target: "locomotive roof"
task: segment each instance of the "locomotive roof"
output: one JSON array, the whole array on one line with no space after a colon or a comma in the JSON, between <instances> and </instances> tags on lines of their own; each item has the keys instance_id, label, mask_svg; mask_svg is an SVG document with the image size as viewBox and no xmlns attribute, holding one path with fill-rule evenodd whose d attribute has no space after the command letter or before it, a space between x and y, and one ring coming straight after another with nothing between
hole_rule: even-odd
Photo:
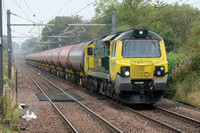
<instances>
[{"instance_id":1,"label":"locomotive roof","mask_svg":"<svg viewBox=\"0 0 200 133\"><path fill-rule=\"evenodd\" d=\"M134 33L133 35L134 30L128 30L130 31L120 32L120 33L117 37L112 40L119 40L123 38L135 38ZM162 40L163 38L159 36L159 35L154 32L150 31L148 31L148 33L147 37L154 38L158 38Z\"/></svg>"}]
</instances>

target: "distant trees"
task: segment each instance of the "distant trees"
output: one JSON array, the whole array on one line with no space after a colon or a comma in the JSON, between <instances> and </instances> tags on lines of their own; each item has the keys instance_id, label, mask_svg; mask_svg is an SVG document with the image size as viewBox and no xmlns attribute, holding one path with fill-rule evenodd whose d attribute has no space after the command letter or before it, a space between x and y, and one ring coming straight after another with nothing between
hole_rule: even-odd
<instances>
[{"instance_id":1,"label":"distant trees","mask_svg":"<svg viewBox=\"0 0 200 133\"><path fill-rule=\"evenodd\" d=\"M7 52L8 47L7 42L7 36L3 35L3 51ZM18 43L12 42L12 47L13 49L17 49L21 47L20 46Z\"/></svg>"},{"instance_id":2,"label":"distant trees","mask_svg":"<svg viewBox=\"0 0 200 133\"><path fill-rule=\"evenodd\" d=\"M176 3L173 5L169 5L165 3L161 0L156 0L156 2L152 3L151 0L124 0L121 2L116 2L116 0L99 0L96 5L96 12L95 17L104 16L102 15L109 14L114 8L116 11L116 15L117 31L122 31L126 30L139 28L140 29L148 29L156 32L164 38L166 45L167 51L170 51L176 48L182 47L187 41L188 35L191 31L196 25L200 25L199 11L198 9L186 4L180 5ZM104 22L111 23L111 15L108 15L97 21L100 22ZM111 33L111 30L106 30L107 34ZM93 36L99 36L94 34L93 34ZM97 32L96 34L102 34Z\"/></svg>"},{"instance_id":3,"label":"distant trees","mask_svg":"<svg viewBox=\"0 0 200 133\"><path fill-rule=\"evenodd\" d=\"M116 10L116 28L117 32L133 29L148 29L154 31L164 38L166 44L166 48L168 52L176 48L180 48L188 42L189 34L196 26L200 24L199 10L198 9L186 4L180 5L176 3L174 5L170 5L163 2L163 0L156 0L154 3L150 0L123 0L122 2L118 2L118 0L98 0L95 4L95 13L94 20L89 23L110 24L112 23L112 16L111 14L112 10ZM88 40L98 38L103 36L107 34L112 34L111 26L99 27L84 27L84 30L82 27L74 26L68 27L68 24L83 23L88 23L83 21L81 16L63 17L57 17L47 23L50 24L55 24L55 26L45 27L42 32L42 37L40 41L40 46L36 48L36 51L44 50L49 48L53 48L65 45L69 45L77 42L77 38L78 30L81 30L80 35L80 41ZM54 36L62 34L62 37L58 38ZM67 26L68 28L67 33L63 34ZM22 46L26 49L25 45ZM28 45L32 46L31 44Z\"/></svg>"},{"instance_id":4,"label":"distant trees","mask_svg":"<svg viewBox=\"0 0 200 133\"><path fill-rule=\"evenodd\" d=\"M21 46L23 50L27 50L25 51L35 48L38 43L39 43L39 39L35 37L34 38L28 39L23 43L22 44Z\"/></svg>"},{"instance_id":5,"label":"distant trees","mask_svg":"<svg viewBox=\"0 0 200 133\"><path fill-rule=\"evenodd\" d=\"M69 25L67 24L82 23L83 23L83 21L81 17L79 16L70 17L66 17L62 16L64 17L57 17L54 19L48 22L48 24L55 24L55 26L51 26L50 29L47 27L44 28L42 32L42 37L41 41L43 42L48 40L49 38L49 42L57 42L57 44L54 43L54 44L49 43L48 45L50 44L52 49L53 48L60 46L58 45L62 46L65 45L69 45L73 43L77 42L77 37L78 27L72 26L66 31L68 33L64 33L64 31ZM82 41L86 40L91 39L91 38L88 32L85 32L81 36L80 41ZM61 34L62 34L61 37L55 37ZM81 29L80 27L80 31L83 31L82 27ZM88 31L90 30L86 28L87 30ZM54 36L54 37L50 37L50 36Z\"/></svg>"}]
</instances>

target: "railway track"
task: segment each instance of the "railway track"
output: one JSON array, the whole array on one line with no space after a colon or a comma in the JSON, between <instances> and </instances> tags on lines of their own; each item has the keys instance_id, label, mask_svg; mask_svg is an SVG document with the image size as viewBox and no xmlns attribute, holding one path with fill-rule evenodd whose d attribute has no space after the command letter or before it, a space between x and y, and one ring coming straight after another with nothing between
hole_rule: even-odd
<instances>
[{"instance_id":1,"label":"railway track","mask_svg":"<svg viewBox=\"0 0 200 133\"><path fill-rule=\"evenodd\" d=\"M103 118L90 109L86 106L77 100L69 94L64 91L53 83L44 77L35 72L29 68L28 69L25 65L26 69L27 69L34 73L35 74L43 79L45 81L42 81L47 87L53 89L47 84L51 84L51 86L53 86L61 92L63 93L72 99L73 99L73 101L79 105L87 112L91 114L91 116L92 116L96 119L101 122L101 126L103 124L108 130L110 132L122 133L124 131L122 131ZM36 82L30 74L26 72L27 74L34 83L47 98L56 110L62 117L70 128L72 132L78 132L78 131L65 116L56 105L56 104L52 102L52 101L48 96L43 90ZM47 83L43 82L46 81Z\"/></svg>"},{"instance_id":2,"label":"railway track","mask_svg":"<svg viewBox=\"0 0 200 133\"><path fill-rule=\"evenodd\" d=\"M154 106L154 110L148 110L148 112L156 111L157 114L155 115L159 116L161 114L162 115L166 115L166 117L172 117L174 120L174 118L178 119L180 123L183 122L183 123L187 123L186 126L185 126L187 129L188 125L187 125L188 123L190 128L191 125L193 129L192 128L191 132L199 132L200 130L199 126L199 121L197 121L194 119L181 115L178 114L171 111L166 110L161 108L155 107ZM146 112L138 111L128 108L130 109L127 109L151 121L157 125L159 128L160 126L164 129L167 129L167 131L178 132L190 132L186 130L185 130L182 128L175 126L172 124L167 123L164 121L158 119L154 119L154 117L153 117ZM158 114L159 111L160 114Z\"/></svg>"},{"instance_id":3,"label":"railway track","mask_svg":"<svg viewBox=\"0 0 200 133\"><path fill-rule=\"evenodd\" d=\"M158 107L154 107L155 109L161 112L166 114L167 115L174 117L178 119L186 122L197 127L200 127L200 121L186 116L179 114L175 112L170 111L163 108Z\"/></svg>"},{"instance_id":4,"label":"railway track","mask_svg":"<svg viewBox=\"0 0 200 133\"><path fill-rule=\"evenodd\" d=\"M186 132L195 132L199 133L200 131L200 121L196 120L192 118L186 117L188 116L181 115L171 111L161 108L153 106L152 109L148 110L150 109L143 111L145 110L140 110L138 111L132 108L128 107L125 108L132 112L137 114L151 121L157 125L167 129L173 132L181 133ZM167 119L167 117L172 120L175 120L171 123L165 119ZM155 113L158 117L154 117L155 115ZM176 124L174 124L172 123L176 123ZM181 123L179 124L177 124L177 123ZM164 115L165 117L162 116ZM161 117L160 119L158 118ZM152 115L153 113L154 115Z\"/></svg>"},{"instance_id":5,"label":"railway track","mask_svg":"<svg viewBox=\"0 0 200 133\"><path fill-rule=\"evenodd\" d=\"M33 82L45 96L52 105L61 116L69 127L70 127L71 131L71 132L78 133L77 129L71 124L71 123L59 109L52 101L50 98L43 90L36 82L33 78L29 73L25 72Z\"/></svg>"}]
</instances>

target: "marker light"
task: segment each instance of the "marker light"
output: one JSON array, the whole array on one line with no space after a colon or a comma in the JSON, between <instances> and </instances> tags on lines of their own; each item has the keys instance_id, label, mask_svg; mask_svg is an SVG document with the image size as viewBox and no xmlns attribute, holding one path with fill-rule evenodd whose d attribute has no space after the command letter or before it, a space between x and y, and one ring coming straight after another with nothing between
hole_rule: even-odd
<instances>
[{"instance_id":1,"label":"marker light","mask_svg":"<svg viewBox=\"0 0 200 133\"><path fill-rule=\"evenodd\" d=\"M163 71L164 69L164 67L160 67L160 70Z\"/></svg>"},{"instance_id":2,"label":"marker light","mask_svg":"<svg viewBox=\"0 0 200 133\"><path fill-rule=\"evenodd\" d=\"M159 71L157 71L157 75L160 76L161 74L161 72Z\"/></svg>"}]
</instances>

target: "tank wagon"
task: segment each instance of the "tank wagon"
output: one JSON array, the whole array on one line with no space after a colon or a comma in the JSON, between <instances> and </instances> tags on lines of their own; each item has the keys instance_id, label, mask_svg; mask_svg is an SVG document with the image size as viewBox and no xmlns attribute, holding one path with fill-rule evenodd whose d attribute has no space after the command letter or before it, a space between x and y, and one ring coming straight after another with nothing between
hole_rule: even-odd
<instances>
[{"instance_id":1,"label":"tank wagon","mask_svg":"<svg viewBox=\"0 0 200 133\"><path fill-rule=\"evenodd\" d=\"M163 38L151 31L145 30L130 30L127 31L105 36L99 39L80 43L55 49L48 50L43 52L30 54L26 58L26 62L44 69L51 72L56 72L56 74L64 77L70 81L83 86L93 92L105 95L115 100L119 100L125 103L134 104L153 104L161 100L162 100L163 94L167 87L168 67L164 42Z\"/></svg>"}]
</instances>

